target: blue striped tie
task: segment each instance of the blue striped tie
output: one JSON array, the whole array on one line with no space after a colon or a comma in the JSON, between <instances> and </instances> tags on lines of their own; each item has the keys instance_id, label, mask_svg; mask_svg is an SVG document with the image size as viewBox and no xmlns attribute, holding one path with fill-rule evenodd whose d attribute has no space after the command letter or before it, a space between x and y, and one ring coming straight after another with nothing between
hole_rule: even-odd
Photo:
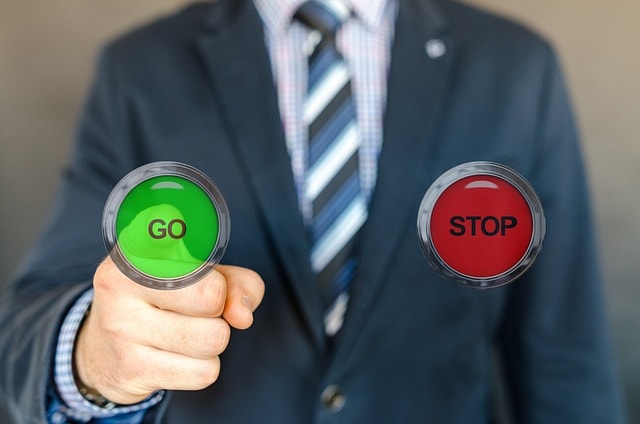
<instances>
[{"instance_id":1,"label":"blue striped tie","mask_svg":"<svg viewBox=\"0 0 640 424\"><path fill-rule=\"evenodd\" d=\"M367 204L360 187L358 149L359 143L355 109L351 96L351 87L348 67L334 44L334 36L343 19L349 16L350 11L341 1L310 1L303 4L295 17L312 29L309 40L313 44L309 58L308 90L303 109L303 120L308 129L308 161L304 189L305 201L310 205L311 263L323 297L325 312L325 330L328 336L334 336L341 328L349 297L349 287L355 273L356 265L355 249L357 236L367 217Z\"/></svg>"}]
</instances>

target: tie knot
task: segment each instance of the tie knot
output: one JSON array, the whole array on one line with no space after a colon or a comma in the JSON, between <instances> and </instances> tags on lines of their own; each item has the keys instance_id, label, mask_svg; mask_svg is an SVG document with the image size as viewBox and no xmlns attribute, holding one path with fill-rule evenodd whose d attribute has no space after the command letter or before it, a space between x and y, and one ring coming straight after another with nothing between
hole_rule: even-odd
<instances>
[{"instance_id":1,"label":"tie knot","mask_svg":"<svg viewBox=\"0 0 640 424\"><path fill-rule=\"evenodd\" d=\"M350 15L350 10L346 4L340 0L311 0L302 4L296 13L295 17L310 28L320 31L324 35L328 35L333 36L344 21Z\"/></svg>"}]
</instances>

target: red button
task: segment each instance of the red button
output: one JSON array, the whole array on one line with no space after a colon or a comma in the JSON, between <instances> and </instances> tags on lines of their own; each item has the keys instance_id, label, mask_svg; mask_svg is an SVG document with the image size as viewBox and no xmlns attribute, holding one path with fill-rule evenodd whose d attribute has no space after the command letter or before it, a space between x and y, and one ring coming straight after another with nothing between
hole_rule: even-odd
<instances>
[{"instance_id":1,"label":"red button","mask_svg":"<svg viewBox=\"0 0 640 424\"><path fill-rule=\"evenodd\" d=\"M498 286L515 280L531 265L540 248L544 231L544 219L538 198L530 184L514 171L501 165L489 162L471 162L457 167L444 174L434 183L425 196L419 215L418 228L423 247L432 265L446 277L478 288Z\"/></svg>"}]
</instances>

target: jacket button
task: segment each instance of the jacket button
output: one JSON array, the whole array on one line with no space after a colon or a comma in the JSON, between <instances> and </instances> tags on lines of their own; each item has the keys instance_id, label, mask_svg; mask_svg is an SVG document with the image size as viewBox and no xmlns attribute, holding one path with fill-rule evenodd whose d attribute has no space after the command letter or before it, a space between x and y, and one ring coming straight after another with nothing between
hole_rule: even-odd
<instances>
[{"instance_id":1,"label":"jacket button","mask_svg":"<svg viewBox=\"0 0 640 424\"><path fill-rule=\"evenodd\" d=\"M429 58L433 59L437 59L441 57L446 53L447 49L445 44L442 40L438 39L430 39L425 45L425 49L427 54Z\"/></svg>"},{"instance_id":2,"label":"jacket button","mask_svg":"<svg viewBox=\"0 0 640 424\"><path fill-rule=\"evenodd\" d=\"M346 397L344 393L340 387L336 385L329 385L322 391L321 396L321 400L324 407L330 412L338 412L342 410L346 402Z\"/></svg>"}]
</instances>

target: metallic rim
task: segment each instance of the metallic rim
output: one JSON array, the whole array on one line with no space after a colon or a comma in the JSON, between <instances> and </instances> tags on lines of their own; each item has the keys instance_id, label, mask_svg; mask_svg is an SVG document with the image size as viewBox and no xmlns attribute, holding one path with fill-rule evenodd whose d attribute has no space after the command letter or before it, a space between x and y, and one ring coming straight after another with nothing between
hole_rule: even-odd
<instances>
[{"instance_id":1,"label":"metallic rim","mask_svg":"<svg viewBox=\"0 0 640 424\"><path fill-rule=\"evenodd\" d=\"M486 161L476 161L462 164L455 167L442 174L429 188L423 197L418 213L417 228L421 247L430 265L446 278L456 283L480 289L497 287L512 282L521 276L534 262L541 248L546 229L546 224L543 209L540 200L531 184L517 172L505 165ZM459 272L450 267L439 255L433 243L430 227L431 214L436 203L444 191L456 182L466 177L484 175L497 177L509 183L518 190L528 204L532 219L532 233L528 248L520 260L509 269L497 275L486 277L474 277Z\"/></svg>"}]
</instances>

